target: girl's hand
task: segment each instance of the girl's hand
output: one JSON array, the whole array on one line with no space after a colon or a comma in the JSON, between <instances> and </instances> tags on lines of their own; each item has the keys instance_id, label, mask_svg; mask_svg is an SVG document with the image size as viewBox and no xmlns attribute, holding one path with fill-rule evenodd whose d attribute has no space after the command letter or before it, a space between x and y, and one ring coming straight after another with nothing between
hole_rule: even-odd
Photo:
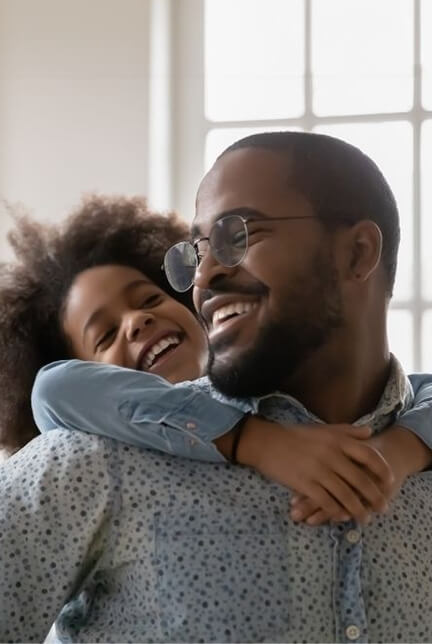
<instances>
[{"instance_id":1,"label":"girl's hand","mask_svg":"<svg viewBox=\"0 0 432 644\"><path fill-rule=\"evenodd\" d=\"M253 467L271 479L291 488L299 495L308 499L309 505L302 506L309 518L315 515L311 524L315 525L325 520L343 521L353 518L362 523L369 523L371 512L382 512L386 510L394 480L393 472L383 455L370 441L371 431L370 427L355 427L347 424L331 425L322 424L282 426L257 417L251 417L246 423L238 446L237 457L239 462Z\"/></svg>"},{"instance_id":2,"label":"girl's hand","mask_svg":"<svg viewBox=\"0 0 432 644\"><path fill-rule=\"evenodd\" d=\"M409 430L399 426L392 426L386 430L366 440L366 443L378 450L385 458L391 469L393 476L392 483L385 490L385 494L388 504L396 496L408 476L424 469L430 465L432 458L431 450ZM309 497L295 494L292 499L291 517L296 521L304 521L308 524L315 526L338 519L325 510L315 501ZM347 518L353 518L352 514Z\"/></svg>"}]
</instances>

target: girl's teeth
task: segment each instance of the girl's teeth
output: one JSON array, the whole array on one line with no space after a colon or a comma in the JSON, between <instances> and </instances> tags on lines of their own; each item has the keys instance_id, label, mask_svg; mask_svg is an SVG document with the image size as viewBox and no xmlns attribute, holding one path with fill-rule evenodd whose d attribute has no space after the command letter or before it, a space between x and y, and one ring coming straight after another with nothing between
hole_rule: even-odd
<instances>
[{"instance_id":1,"label":"girl's teeth","mask_svg":"<svg viewBox=\"0 0 432 644\"><path fill-rule=\"evenodd\" d=\"M149 369L154 361L156 356L166 349L172 345L178 345L180 342L179 338L175 336L168 336L170 337L164 338L154 345L147 354L144 363L144 368Z\"/></svg>"}]
</instances>

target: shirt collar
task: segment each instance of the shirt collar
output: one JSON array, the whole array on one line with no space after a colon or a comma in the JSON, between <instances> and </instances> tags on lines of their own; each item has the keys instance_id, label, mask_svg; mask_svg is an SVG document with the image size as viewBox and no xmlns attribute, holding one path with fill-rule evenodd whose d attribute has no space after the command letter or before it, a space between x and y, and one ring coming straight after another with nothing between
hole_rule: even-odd
<instances>
[{"instance_id":1,"label":"shirt collar","mask_svg":"<svg viewBox=\"0 0 432 644\"><path fill-rule=\"evenodd\" d=\"M412 405L414 397L413 389L409 380L405 374L401 365L394 355L391 355L391 361L390 374L386 386L375 410L359 419L355 424L366 424L377 417L386 416L390 414L397 415Z\"/></svg>"},{"instance_id":2,"label":"shirt collar","mask_svg":"<svg viewBox=\"0 0 432 644\"><path fill-rule=\"evenodd\" d=\"M382 395L375 410L364 415L353 423L355 425L371 425L374 430L381 429L388 424L391 417L395 417L411 405L414 398L413 391L409 380L406 376L401 365L392 353L391 355L390 373ZM264 405L276 405L282 402L287 403L296 408L296 411L309 420L316 423L321 423L325 422L307 409L300 401L286 393L279 391L264 396L255 398L250 401L254 413L259 413Z\"/></svg>"}]
</instances>

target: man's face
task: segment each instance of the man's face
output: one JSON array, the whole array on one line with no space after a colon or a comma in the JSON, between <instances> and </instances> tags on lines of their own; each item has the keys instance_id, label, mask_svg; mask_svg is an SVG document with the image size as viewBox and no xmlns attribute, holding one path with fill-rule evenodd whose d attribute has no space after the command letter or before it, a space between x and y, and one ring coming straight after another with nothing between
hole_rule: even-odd
<instances>
[{"instance_id":1,"label":"man's face","mask_svg":"<svg viewBox=\"0 0 432 644\"><path fill-rule=\"evenodd\" d=\"M330 234L326 233L308 201L288 186L289 170L287 162L279 155L265 150L245 149L228 153L215 164L200 186L197 201L197 213L193 224L194 238L207 237L215 221L229 214L240 213L248 217L249 244L247 254L239 266L227 268L217 263L207 248L197 271L194 292L194 302L208 329L210 346L209 375L216 387L230 396L263 395L277 389L287 388L300 366L328 341L334 330L342 325L341 300L337 274L333 264ZM253 221L254 216L260 218L282 217L282 221Z\"/></svg>"}]
</instances>

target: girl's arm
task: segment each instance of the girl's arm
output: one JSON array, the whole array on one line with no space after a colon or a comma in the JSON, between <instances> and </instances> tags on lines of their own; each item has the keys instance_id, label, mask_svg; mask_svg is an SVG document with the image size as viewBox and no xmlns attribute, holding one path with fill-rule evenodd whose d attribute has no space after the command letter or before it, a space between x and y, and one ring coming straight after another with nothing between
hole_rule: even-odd
<instances>
[{"instance_id":1,"label":"girl's arm","mask_svg":"<svg viewBox=\"0 0 432 644\"><path fill-rule=\"evenodd\" d=\"M381 452L388 461L394 471L396 482L395 490L398 490L408 476L421 471L429 467L432 461L432 374L414 374L409 377L413 388L414 396L413 406L398 417L397 423L380 434L373 437L371 441Z\"/></svg>"},{"instance_id":2,"label":"girl's arm","mask_svg":"<svg viewBox=\"0 0 432 644\"><path fill-rule=\"evenodd\" d=\"M414 374L409 376L415 397L413 407L400 416L398 420L398 425L405 428L417 436L429 450L432 450L432 374Z\"/></svg>"},{"instance_id":3,"label":"girl's arm","mask_svg":"<svg viewBox=\"0 0 432 644\"><path fill-rule=\"evenodd\" d=\"M243 404L241 409L218 402L189 382L173 385L156 375L102 363L76 360L55 362L41 369L36 378L32 394L32 408L36 424L41 432L62 428L92 433L141 447L150 448L192 459L217 462L225 460L213 441L231 431L244 415L248 407ZM226 451L229 447L228 443L222 441Z\"/></svg>"},{"instance_id":4,"label":"girl's arm","mask_svg":"<svg viewBox=\"0 0 432 644\"><path fill-rule=\"evenodd\" d=\"M371 439L372 443L377 447L389 462L395 474L395 491L397 491L408 476L428 468L432 462L432 374L414 374L409 377L413 388L414 396L413 406L407 411L400 415L396 424Z\"/></svg>"},{"instance_id":5,"label":"girl's arm","mask_svg":"<svg viewBox=\"0 0 432 644\"><path fill-rule=\"evenodd\" d=\"M371 444L375 445L388 461L394 472L396 486L398 490L408 476L428 468L432 461L432 374L414 374L409 377L413 388L414 398L412 407L400 415L395 424L370 439Z\"/></svg>"},{"instance_id":6,"label":"girl's arm","mask_svg":"<svg viewBox=\"0 0 432 644\"><path fill-rule=\"evenodd\" d=\"M346 509L362 521L366 515L364 497L377 512L384 507L385 499L375 480L384 481L389 475L387 465L378 453L364 444L370 434L369 430L348 425L291 425L288 429L255 416L249 418L239 427L238 423L251 405L238 401L239 409L213 399L208 393L189 382L174 385L155 375L105 364L73 360L54 363L42 369L36 379L32 396L32 403L36 423L42 432L58 427L94 433L141 447L152 448L180 456L209 461L224 461L223 455L230 459L236 443L238 462L253 467L268 477L315 499L334 516L343 515ZM349 483L341 485L341 478Z\"/></svg>"}]
</instances>

